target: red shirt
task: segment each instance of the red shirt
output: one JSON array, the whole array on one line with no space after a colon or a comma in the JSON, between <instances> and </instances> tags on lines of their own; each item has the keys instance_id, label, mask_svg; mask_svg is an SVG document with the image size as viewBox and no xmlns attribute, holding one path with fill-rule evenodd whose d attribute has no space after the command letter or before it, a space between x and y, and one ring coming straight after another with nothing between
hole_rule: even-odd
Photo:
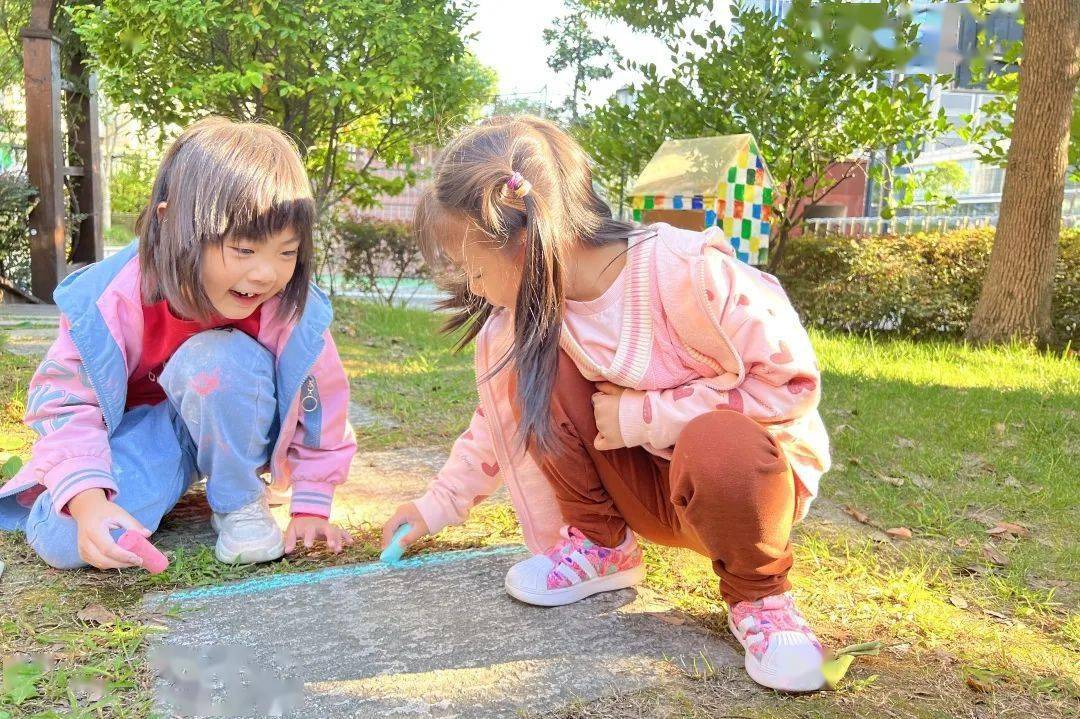
<instances>
[{"instance_id":1,"label":"red shirt","mask_svg":"<svg viewBox=\"0 0 1080 719\"><path fill-rule=\"evenodd\" d=\"M141 405L154 405L166 400L166 395L157 380L165 364L187 339L204 330L225 327L234 327L257 339L260 326L261 306L248 317L240 320L223 319L207 324L177 318L169 309L165 300L143 307L143 345L141 358L134 374L129 377L126 404L126 409Z\"/></svg>"}]
</instances>

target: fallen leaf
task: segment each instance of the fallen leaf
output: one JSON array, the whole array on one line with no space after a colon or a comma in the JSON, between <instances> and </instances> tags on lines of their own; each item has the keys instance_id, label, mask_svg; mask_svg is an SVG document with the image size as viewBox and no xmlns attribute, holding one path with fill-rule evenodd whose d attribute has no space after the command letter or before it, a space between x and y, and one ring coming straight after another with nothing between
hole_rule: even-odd
<instances>
[{"instance_id":1,"label":"fallen leaf","mask_svg":"<svg viewBox=\"0 0 1080 719\"><path fill-rule=\"evenodd\" d=\"M834 430L834 434L840 434L849 431L854 431L854 426L847 424L838 424Z\"/></svg>"},{"instance_id":2,"label":"fallen leaf","mask_svg":"<svg viewBox=\"0 0 1080 719\"><path fill-rule=\"evenodd\" d=\"M998 521L995 526L987 530L987 534L992 536L1009 535L1020 537L1025 537L1030 536L1030 531L1026 528L1020 525L1014 523Z\"/></svg>"},{"instance_id":3,"label":"fallen leaf","mask_svg":"<svg viewBox=\"0 0 1080 719\"><path fill-rule=\"evenodd\" d=\"M1016 489L1020 489L1023 485L1011 475L1007 475L1003 480L1003 484L1008 487Z\"/></svg>"},{"instance_id":4,"label":"fallen leaf","mask_svg":"<svg viewBox=\"0 0 1080 719\"><path fill-rule=\"evenodd\" d=\"M996 611L987 609L982 610L987 615L999 619L1009 619L1006 615Z\"/></svg>"},{"instance_id":5,"label":"fallen leaf","mask_svg":"<svg viewBox=\"0 0 1080 719\"><path fill-rule=\"evenodd\" d=\"M955 573L962 576L984 576L988 571L984 566L972 565L968 565L963 567L956 567L954 570Z\"/></svg>"},{"instance_id":6,"label":"fallen leaf","mask_svg":"<svg viewBox=\"0 0 1080 719\"><path fill-rule=\"evenodd\" d=\"M896 447L909 449L915 447L915 441L902 437L897 437L895 444Z\"/></svg>"},{"instance_id":7,"label":"fallen leaf","mask_svg":"<svg viewBox=\"0 0 1080 719\"><path fill-rule=\"evenodd\" d=\"M999 566L1006 566L1009 562L1008 558L991 544L983 544L981 555L993 564Z\"/></svg>"},{"instance_id":8,"label":"fallen leaf","mask_svg":"<svg viewBox=\"0 0 1080 719\"><path fill-rule=\"evenodd\" d=\"M833 659L825 661L822 666L822 674L825 680L826 686L831 690L836 690L840 681L843 679L855 658L852 654L838 656Z\"/></svg>"},{"instance_id":9,"label":"fallen leaf","mask_svg":"<svg viewBox=\"0 0 1080 719\"><path fill-rule=\"evenodd\" d=\"M879 480L896 487L901 487L904 483L904 479L900 477L889 476L877 472L876 476Z\"/></svg>"},{"instance_id":10,"label":"fallen leaf","mask_svg":"<svg viewBox=\"0 0 1080 719\"><path fill-rule=\"evenodd\" d=\"M850 505L844 505L844 511L858 522L864 524L869 524L869 516Z\"/></svg>"},{"instance_id":11,"label":"fallen leaf","mask_svg":"<svg viewBox=\"0 0 1080 719\"><path fill-rule=\"evenodd\" d=\"M0 468L0 479L9 479L15 476L23 466L23 460L17 455L8 458Z\"/></svg>"},{"instance_id":12,"label":"fallen leaf","mask_svg":"<svg viewBox=\"0 0 1080 719\"><path fill-rule=\"evenodd\" d=\"M999 437L1003 437L1007 430L1007 426L1001 422L993 424L993 428L995 432Z\"/></svg>"},{"instance_id":13,"label":"fallen leaf","mask_svg":"<svg viewBox=\"0 0 1080 719\"><path fill-rule=\"evenodd\" d=\"M834 657L824 662L822 668L822 674L825 679L827 688L834 690L846 674L856 656L869 656L879 654L882 646L881 642L873 641L847 646L837 651Z\"/></svg>"},{"instance_id":14,"label":"fallen leaf","mask_svg":"<svg viewBox=\"0 0 1080 719\"><path fill-rule=\"evenodd\" d=\"M846 646L841 649L836 651L836 656L848 655L859 656L874 656L880 653L882 646L882 642L876 641L864 642Z\"/></svg>"},{"instance_id":15,"label":"fallen leaf","mask_svg":"<svg viewBox=\"0 0 1080 719\"><path fill-rule=\"evenodd\" d=\"M969 546L972 541L968 538L957 538L954 543L957 547L961 548L965 548Z\"/></svg>"},{"instance_id":16,"label":"fallen leaf","mask_svg":"<svg viewBox=\"0 0 1080 719\"><path fill-rule=\"evenodd\" d=\"M114 624L117 618L115 614L100 604L90 604L77 613L77 618L84 622L97 624L103 626Z\"/></svg>"},{"instance_id":17,"label":"fallen leaf","mask_svg":"<svg viewBox=\"0 0 1080 719\"><path fill-rule=\"evenodd\" d=\"M969 606L968 602L959 596L951 595L948 599L949 603L961 609L965 609Z\"/></svg>"},{"instance_id":18,"label":"fallen leaf","mask_svg":"<svg viewBox=\"0 0 1080 719\"><path fill-rule=\"evenodd\" d=\"M886 530L886 534L891 537L901 539L911 539L913 535L911 530L905 527L894 527Z\"/></svg>"},{"instance_id":19,"label":"fallen leaf","mask_svg":"<svg viewBox=\"0 0 1080 719\"><path fill-rule=\"evenodd\" d=\"M911 643L904 642L889 646L888 650L896 654L901 654L899 655L907 654L911 649Z\"/></svg>"},{"instance_id":20,"label":"fallen leaf","mask_svg":"<svg viewBox=\"0 0 1080 719\"><path fill-rule=\"evenodd\" d=\"M966 684L971 690L982 693L989 693L993 691L993 687L992 682L987 681L982 678L971 675L966 676Z\"/></svg>"}]
</instances>

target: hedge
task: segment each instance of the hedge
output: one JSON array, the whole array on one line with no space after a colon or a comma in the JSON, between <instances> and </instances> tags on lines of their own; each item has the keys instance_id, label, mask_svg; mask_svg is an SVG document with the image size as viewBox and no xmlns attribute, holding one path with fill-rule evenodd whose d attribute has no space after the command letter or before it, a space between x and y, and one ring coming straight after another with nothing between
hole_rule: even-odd
<instances>
[{"instance_id":1,"label":"hedge","mask_svg":"<svg viewBox=\"0 0 1080 719\"><path fill-rule=\"evenodd\" d=\"M872 330L914 336L960 336L966 330L978 299L993 243L994 229L987 228L910 235L797 237L791 240L778 275L806 324L848 331ZM1055 333L1061 345L1071 342L1076 348L1080 325L1080 229L1062 231L1052 310Z\"/></svg>"}]
</instances>

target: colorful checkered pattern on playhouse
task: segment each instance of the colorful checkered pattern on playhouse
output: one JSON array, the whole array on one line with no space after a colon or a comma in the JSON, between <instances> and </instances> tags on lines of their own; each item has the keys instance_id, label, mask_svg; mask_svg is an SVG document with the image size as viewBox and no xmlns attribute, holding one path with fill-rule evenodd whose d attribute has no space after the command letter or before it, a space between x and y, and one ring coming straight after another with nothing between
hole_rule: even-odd
<instances>
[{"instance_id":1,"label":"colorful checkered pattern on playhouse","mask_svg":"<svg viewBox=\"0 0 1080 719\"><path fill-rule=\"evenodd\" d=\"M646 211L654 209L677 210L704 210L706 227L719 226L731 243L739 259L754 265L767 263L774 199L773 181L753 137L748 134L666 141L654 155L628 193L634 220L641 222Z\"/></svg>"}]
</instances>

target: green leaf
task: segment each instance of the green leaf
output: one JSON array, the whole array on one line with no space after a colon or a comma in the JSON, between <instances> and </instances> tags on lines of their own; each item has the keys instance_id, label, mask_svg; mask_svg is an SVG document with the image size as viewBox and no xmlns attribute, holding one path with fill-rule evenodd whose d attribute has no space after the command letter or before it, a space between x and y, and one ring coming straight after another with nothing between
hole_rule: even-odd
<instances>
[{"instance_id":1,"label":"green leaf","mask_svg":"<svg viewBox=\"0 0 1080 719\"><path fill-rule=\"evenodd\" d=\"M19 706L27 700L38 696L36 685L37 680L43 675L43 670L37 663L23 662L15 662L6 667L3 672L3 693L15 706Z\"/></svg>"},{"instance_id":2,"label":"green leaf","mask_svg":"<svg viewBox=\"0 0 1080 719\"><path fill-rule=\"evenodd\" d=\"M838 656L833 659L826 661L823 665L822 672L825 679L826 687L831 690L836 690L840 682L844 677L854 660L854 655L847 654Z\"/></svg>"},{"instance_id":3,"label":"green leaf","mask_svg":"<svg viewBox=\"0 0 1080 719\"><path fill-rule=\"evenodd\" d=\"M837 651L835 656L867 656L880 654L882 643L879 641L871 641L847 646Z\"/></svg>"},{"instance_id":4,"label":"green leaf","mask_svg":"<svg viewBox=\"0 0 1080 719\"><path fill-rule=\"evenodd\" d=\"M822 671L828 689L835 690L850 668L856 656L871 656L880 654L882 646L881 641L872 641L847 646L837 651L833 658L823 664Z\"/></svg>"},{"instance_id":5,"label":"green leaf","mask_svg":"<svg viewBox=\"0 0 1080 719\"><path fill-rule=\"evenodd\" d=\"M23 460L17 456L11 456L0 468L0 478L9 479L15 475L23 466Z\"/></svg>"}]
</instances>

